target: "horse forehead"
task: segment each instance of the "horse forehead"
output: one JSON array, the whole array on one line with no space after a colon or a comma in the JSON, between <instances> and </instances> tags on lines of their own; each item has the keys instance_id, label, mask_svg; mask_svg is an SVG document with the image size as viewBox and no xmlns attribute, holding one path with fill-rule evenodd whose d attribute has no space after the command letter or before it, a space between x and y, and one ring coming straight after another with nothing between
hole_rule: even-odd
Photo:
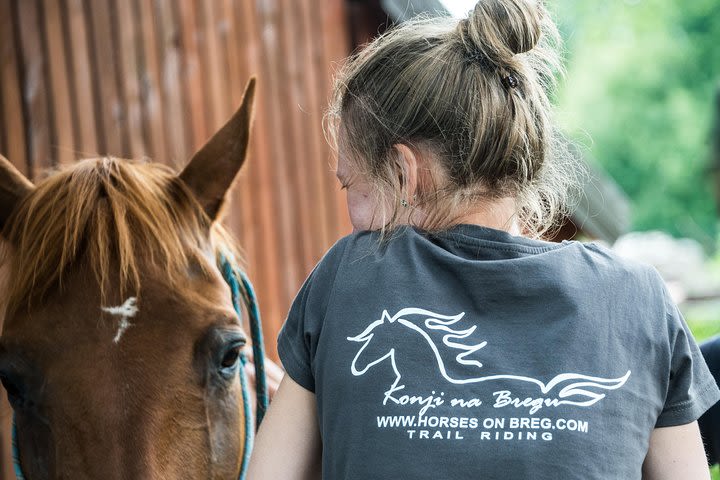
<instances>
[{"instance_id":1,"label":"horse forehead","mask_svg":"<svg viewBox=\"0 0 720 480\"><path fill-rule=\"evenodd\" d=\"M132 343L149 344L155 343L155 349L160 351L165 344L178 348L184 343L195 341L205 330L214 324L231 324L236 322L237 318L232 306L229 289L218 273L216 277L197 277L176 288L171 288L160 278L146 278L140 293L120 294L109 292L103 302L97 288L85 278L77 277L67 283L64 293L54 294L40 306L16 312L12 317L7 318L2 338L49 352L83 344L96 345L100 350L111 346L127 348L124 336L134 330L144 335ZM125 324L124 331L119 330Z\"/></svg>"},{"instance_id":2,"label":"horse forehead","mask_svg":"<svg viewBox=\"0 0 720 480\"><path fill-rule=\"evenodd\" d=\"M52 311L34 312L21 320L22 328L16 328L12 321L2 340L9 354L22 360L28 374L45 378L49 397L71 402L83 396L96 396L95 391L106 392L108 405L113 397L129 400L139 395L145 398L165 398L171 391L175 397L187 390L188 378L192 378L195 372L195 348L207 330L207 323L202 323L206 317L200 314L196 320L190 312L183 312L182 318L178 318L179 311L159 305L154 314L150 312L142 318L143 304L137 304L137 311L125 302L101 314L99 306L86 306L83 322L68 316L58 321Z\"/></svg>"}]
</instances>

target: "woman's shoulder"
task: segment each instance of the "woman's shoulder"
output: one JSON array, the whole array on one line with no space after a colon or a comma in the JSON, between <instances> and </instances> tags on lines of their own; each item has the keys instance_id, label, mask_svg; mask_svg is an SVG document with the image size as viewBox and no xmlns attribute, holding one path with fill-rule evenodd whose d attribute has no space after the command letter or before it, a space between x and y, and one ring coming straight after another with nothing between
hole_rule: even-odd
<instances>
[{"instance_id":1,"label":"woman's shoulder","mask_svg":"<svg viewBox=\"0 0 720 480\"><path fill-rule=\"evenodd\" d=\"M607 245L598 241L581 241L571 240L564 243L576 244L586 255L597 263L602 264L617 270L638 273L642 273L657 278L659 274L655 267L651 264L622 255Z\"/></svg>"},{"instance_id":2,"label":"woman's shoulder","mask_svg":"<svg viewBox=\"0 0 720 480\"><path fill-rule=\"evenodd\" d=\"M347 235L340 238L326 251L309 276L314 277L335 277L342 266L348 263L354 263L364 258L374 255L382 245L378 232L366 231L359 231Z\"/></svg>"},{"instance_id":3,"label":"woman's shoulder","mask_svg":"<svg viewBox=\"0 0 720 480\"><path fill-rule=\"evenodd\" d=\"M524 256L524 264L530 264L529 257L536 257L538 261L544 265L555 265L561 269L570 269L579 274L584 271L601 283L608 282L622 284L632 282L637 289L644 285L649 289L655 291L664 287L664 281L654 266L619 254L610 247L598 241L565 240L557 242L513 236L492 231L490 237L485 230L481 245L488 245L495 248L505 247L533 255ZM405 228L386 234L376 231L364 231L354 232L339 239L326 253L319 265L325 265L335 270L344 262L354 263L369 259L376 261L387 255L393 255L408 251L417 252L417 248L437 246L428 239L426 233L410 228ZM457 231L452 240L458 240Z\"/></svg>"},{"instance_id":4,"label":"woman's shoulder","mask_svg":"<svg viewBox=\"0 0 720 480\"><path fill-rule=\"evenodd\" d=\"M625 288L629 285L639 294L644 290L649 294L656 295L663 292L665 288L665 283L661 275L653 265L622 255L606 245L597 241L579 241L573 240L562 242L575 247L567 250L570 254L575 255L585 263L589 271L597 278Z\"/></svg>"}]
</instances>

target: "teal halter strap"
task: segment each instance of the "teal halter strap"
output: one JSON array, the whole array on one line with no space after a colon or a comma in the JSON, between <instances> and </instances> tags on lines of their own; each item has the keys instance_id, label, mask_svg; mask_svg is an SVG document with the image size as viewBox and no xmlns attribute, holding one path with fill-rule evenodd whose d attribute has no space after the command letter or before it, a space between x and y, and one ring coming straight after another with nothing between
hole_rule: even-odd
<instances>
[{"instance_id":1,"label":"teal halter strap","mask_svg":"<svg viewBox=\"0 0 720 480\"><path fill-rule=\"evenodd\" d=\"M219 261L225 282L230 286L234 308L240 317L242 313L241 300L247 306L251 333L253 356L256 373L255 377L256 395L256 428L259 428L261 422L269 405L269 397L264 363L265 355L261 320L258 305L253 287L246 275L234 266L222 255Z\"/></svg>"},{"instance_id":2,"label":"teal halter strap","mask_svg":"<svg viewBox=\"0 0 720 480\"><path fill-rule=\"evenodd\" d=\"M239 378L241 384L245 422L245 429L244 447L239 480L245 480L248 468L250 455L253 446L255 429L259 427L269 404L269 397L264 362L265 354L260 314L253 287L246 275L240 270L224 255L220 255L218 263L224 278L231 290L233 306L238 316L242 319L242 304L247 307L249 319L255 368L256 404L256 423L254 428L252 422L252 410L247 376L244 367L247 362L247 357L242 352L240 358ZM15 474L18 480L25 480L20 463L17 439L17 429L14 415L13 414L12 433L12 450Z\"/></svg>"},{"instance_id":3,"label":"teal halter strap","mask_svg":"<svg viewBox=\"0 0 720 480\"><path fill-rule=\"evenodd\" d=\"M13 413L12 432L12 452L14 465L14 470L17 480L25 480L21 467L19 459L19 454L17 442L17 431L14 414Z\"/></svg>"},{"instance_id":4,"label":"teal halter strap","mask_svg":"<svg viewBox=\"0 0 720 480\"><path fill-rule=\"evenodd\" d=\"M242 302L246 305L248 312L255 368L256 404L256 427L258 429L269 404L269 397L264 362L265 355L260 314L253 287L246 275L234 266L225 256L221 255L218 261L224 278L231 290L233 306L239 317L242 318ZM254 429L252 423L252 411L245 370L241 367L239 372L242 389L243 403L245 415L245 444L239 480L245 480L254 440ZM241 360L243 368L247 361L246 356L241 352Z\"/></svg>"}]
</instances>

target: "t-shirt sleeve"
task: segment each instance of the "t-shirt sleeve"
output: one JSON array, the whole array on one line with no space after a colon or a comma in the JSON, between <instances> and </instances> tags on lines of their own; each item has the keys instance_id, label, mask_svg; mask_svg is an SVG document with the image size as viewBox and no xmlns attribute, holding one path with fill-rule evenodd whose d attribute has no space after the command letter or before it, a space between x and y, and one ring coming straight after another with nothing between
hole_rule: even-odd
<instances>
[{"instance_id":1,"label":"t-shirt sleeve","mask_svg":"<svg viewBox=\"0 0 720 480\"><path fill-rule=\"evenodd\" d=\"M312 271L305 281L293 302L285 322L278 335L278 355L288 375L297 383L311 392L315 392L315 381L313 371L313 361L317 345L317 341L321 331L332 292L335 279L347 242L344 238L334 245Z\"/></svg>"},{"instance_id":2,"label":"t-shirt sleeve","mask_svg":"<svg viewBox=\"0 0 720 480\"><path fill-rule=\"evenodd\" d=\"M686 424L696 420L720 399L720 393L697 344L694 339L678 307L670 297L663 284L663 292L666 302L666 314L670 351L670 368L667 392L664 405L656 423L656 427L666 427Z\"/></svg>"}]
</instances>

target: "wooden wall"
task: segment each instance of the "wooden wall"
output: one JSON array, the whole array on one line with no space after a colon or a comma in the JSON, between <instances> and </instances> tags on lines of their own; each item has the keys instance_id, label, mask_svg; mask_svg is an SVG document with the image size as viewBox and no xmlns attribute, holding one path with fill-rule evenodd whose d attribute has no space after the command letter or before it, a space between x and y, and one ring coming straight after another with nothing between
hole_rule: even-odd
<instances>
[{"instance_id":1,"label":"wooden wall","mask_svg":"<svg viewBox=\"0 0 720 480\"><path fill-rule=\"evenodd\" d=\"M290 303L310 269L333 242L351 229L331 168L331 155L323 137L320 120L329 95L333 66L350 51L343 0L0 0L0 152L35 181L48 169L86 157L109 155L130 158L147 157L179 168L234 111L250 74L258 77L256 116L249 161L235 188L227 220L244 250L248 272L256 287L264 320L269 354L276 358L275 339ZM0 441L0 478L13 478L7 456L7 428L0 428L6 442ZM2 424L9 422L6 409Z\"/></svg>"},{"instance_id":2,"label":"wooden wall","mask_svg":"<svg viewBox=\"0 0 720 480\"><path fill-rule=\"evenodd\" d=\"M329 95L333 65L349 53L349 45L343 0L0 0L0 151L33 179L39 179L47 169L82 158L104 154L137 159L144 156L179 168L234 111L250 74L259 79L258 99L250 159L235 189L227 220L246 253L247 268L259 294L270 354L275 355L275 336L292 299L306 275L328 247L351 228L331 170L331 155L322 134L321 119Z\"/></svg>"}]
</instances>

